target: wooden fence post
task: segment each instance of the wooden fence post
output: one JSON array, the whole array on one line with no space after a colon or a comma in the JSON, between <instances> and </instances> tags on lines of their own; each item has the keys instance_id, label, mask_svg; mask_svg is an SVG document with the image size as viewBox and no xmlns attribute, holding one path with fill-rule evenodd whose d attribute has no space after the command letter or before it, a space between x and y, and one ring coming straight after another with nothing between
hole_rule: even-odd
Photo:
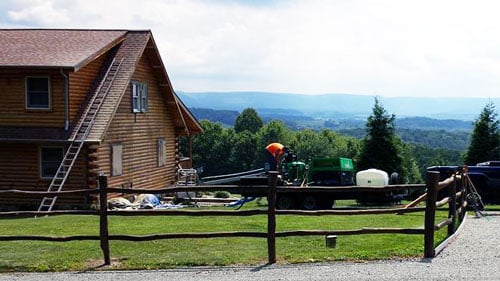
<instances>
[{"instance_id":1,"label":"wooden fence post","mask_svg":"<svg viewBox=\"0 0 500 281\"><path fill-rule=\"evenodd\" d=\"M468 166L464 166L462 167L461 176L462 174L461 180L461 184L460 188L462 193L460 201L460 205L461 207L464 206L465 201L466 201L469 183L468 172ZM460 221L462 222L466 214L466 208L461 212L460 217Z\"/></svg>"},{"instance_id":2,"label":"wooden fence post","mask_svg":"<svg viewBox=\"0 0 500 281\"><path fill-rule=\"evenodd\" d=\"M457 200L456 196L457 188L456 188L458 183L456 174L455 173L453 183L448 186L448 191L450 200L449 205L449 211L448 218L451 218L451 224L448 225L448 236L452 236L455 232L456 216L456 200Z\"/></svg>"},{"instance_id":3,"label":"wooden fence post","mask_svg":"<svg viewBox=\"0 0 500 281\"><path fill-rule=\"evenodd\" d=\"M269 184L268 193L268 235L267 239L268 247L268 264L272 264L276 263L276 216L275 212L276 208L276 192L277 178L278 172L274 171L270 171L269 173L268 186Z\"/></svg>"},{"instance_id":4,"label":"wooden fence post","mask_svg":"<svg viewBox=\"0 0 500 281\"><path fill-rule=\"evenodd\" d=\"M103 252L104 258L104 265L109 265L111 264L109 244L109 236L107 214L107 177L103 175L99 175L99 203L100 225L100 245Z\"/></svg>"},{"instance_id":5,"label":"wooden fence post","mask_svg":"<svg viewBox=\"0 0 500 281\"><path fill-rule=\"evenodd\" d=\"M427 189L427 194L425 215L425 219L424 250L424 258L430 258L435 256L434 242L435 222L436 203L437 195L437 191L439 184L439 179L440 173L433 171L427 171L427 184L426 182Z\"/></svg>"}]
</instances>

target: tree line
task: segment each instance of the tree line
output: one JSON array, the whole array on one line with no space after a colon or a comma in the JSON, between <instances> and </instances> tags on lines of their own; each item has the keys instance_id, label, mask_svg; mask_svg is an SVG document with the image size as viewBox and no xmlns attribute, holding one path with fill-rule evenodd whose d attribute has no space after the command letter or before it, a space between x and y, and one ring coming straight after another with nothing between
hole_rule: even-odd
<instances>
[{"instance_id":1,"label":"tree line","mask_svg":"<svg viewBox=\"0 0 500 281\"><path fill-rule=\"evenodd\" d=\"M219 123L203 120L199 121L204 130L203 134L194 137L192 154L195 167L202 167L201 176L207 176L239 172L264 167L265 159L264 149L268 143L279 142L287 146L297 155L297 159L307 163L309 159L316 157L344 157L353 159L357 171L372 168L381 169L389 173L398 172L401 183L419 183L423 181L423 175L427 167L437 165L452 165L473 164L484 161L500 159L500 135L498 129L497 115L493 104L489 103L483 110L475 122L470 144L466 151L459 151L451 149L421 145L406 141L396 134L395 121L395 115L387 112L376 97L372 113L367 119L363 138L350 136L328 129L314 130L310 129L296 130L290 130L281 120L274 120L264 123L254 108L248 108L242 111L236 118L234 127L225 127ZM456 141L463 141L462 137Z\"/></svg>"}]
</instances>

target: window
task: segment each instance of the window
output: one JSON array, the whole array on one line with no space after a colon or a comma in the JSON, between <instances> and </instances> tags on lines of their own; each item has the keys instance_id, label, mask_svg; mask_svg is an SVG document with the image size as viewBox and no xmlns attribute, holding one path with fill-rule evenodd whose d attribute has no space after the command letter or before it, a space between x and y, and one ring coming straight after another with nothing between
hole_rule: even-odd
<instances>
[{"instance_id":1,"label":"window","mask_svg":"<svg viewBox=\"0 0 500 281\"><path fill-rule=\"evenodd\" d=\"M133 81L135 82L132 82L132 110L135 114L136 113L142 112L143 113L148 111L148 91L147 84L145 83L137 82Z\"/></svg>"},{"instance_id":2,"label":"window","mask_svg":"<svg viewBox=\"0 0 500 281\"><path fill-rule=\"evenodd\" d=\"M63 159L63 154L64 152L62 147L42 147L40 150L40 174L41 178L53 178L55 175Z\"/></svg>"},{"instance_id":3,"label":"window","mask_svg":"<svg viewBox=\"0 0 500 281\"><path fill-rule=\"evenodd\" d=\"M112 144L111 147L111 157L112 155L111 164L111 176L118 176L123 174L123 145L119 144Z\"/></svg>"},{"instance_id":4,"label":"window","mask_svg":"<svg viewBox=\"0 0 500 281\"><path fill-rule=\"evenodd\" d=\"M163 139L158 139L157 146L158 163L158 167L162 167L166 165L166 141Z\"/></svg>"},{"instance_id":5,"label":"window","mask_svg":"<svg viewBox=\"0 0 500 281\"><path fill-rule=\"evenodd\" d=\"M50 81L48 77L26 77L25 87L26 89L26 109L50 109Z\"/></svg>"}]
</instances>

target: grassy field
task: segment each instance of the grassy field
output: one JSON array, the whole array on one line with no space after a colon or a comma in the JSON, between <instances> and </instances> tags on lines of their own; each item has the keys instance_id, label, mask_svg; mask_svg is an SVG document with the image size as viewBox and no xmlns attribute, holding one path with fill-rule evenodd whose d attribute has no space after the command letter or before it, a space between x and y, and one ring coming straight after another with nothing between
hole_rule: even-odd
<instances>
[{"instance_id":1,"label":"grassy field","mask_svg":"<svg viewBox=\"0 0 500 281\"><path fill-rule=\"evenodd\" d=\"M151 269L198 265L261 265L267 263L267 248L266 239L250 238L215 238L192 240L182 239L141 242L110 241L113 269ZM336 248L325 248L325 237L294 237L277 239L277 257L279 263L294 263L327 261L364 260L402 258L418 258L423 256L423 235L377 235L338 236ZM0 242L0 271L53 271L94 269L103 263L103 258L98 241L68 242L51 242L16 241L12 242ZM161 233L236 231L255 231L266 232L267 228L266 216L240 217L126 217L110 216L109 221L109 234L129 234L140 235ZM277 216L277 231L304 229L323 230L358 229L364 227L398 227L411 228L422 227L424 222L423 213L400 215L326 216L321 217L297 216ZM99 219L94 216L57 216L51 217L16 219L0 219L0 235L47 235L52 236L83 235L99 235ZM444 230L436 233L436 242L442 240L446 234ZM245 208L255 208L256 204L251 204ZM445 214L439 213L439 221Z\"/></svg>"}]
</instances>

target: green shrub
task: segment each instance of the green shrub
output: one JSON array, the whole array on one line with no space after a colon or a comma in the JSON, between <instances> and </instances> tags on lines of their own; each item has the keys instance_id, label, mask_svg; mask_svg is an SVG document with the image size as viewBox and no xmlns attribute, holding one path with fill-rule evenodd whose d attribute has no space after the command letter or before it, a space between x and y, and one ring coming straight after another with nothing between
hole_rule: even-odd
<instances>
[{"instance_id":1,"label":"green shrub","mask_svg":"<svg viewBox=\"0 0 500 281\"><path fill-rule=\"evenodd\" d=\"M214 193L214 197L217 198L230 198L230 193L226 191L217 191Z\"/></svg>"}]
</instances>

